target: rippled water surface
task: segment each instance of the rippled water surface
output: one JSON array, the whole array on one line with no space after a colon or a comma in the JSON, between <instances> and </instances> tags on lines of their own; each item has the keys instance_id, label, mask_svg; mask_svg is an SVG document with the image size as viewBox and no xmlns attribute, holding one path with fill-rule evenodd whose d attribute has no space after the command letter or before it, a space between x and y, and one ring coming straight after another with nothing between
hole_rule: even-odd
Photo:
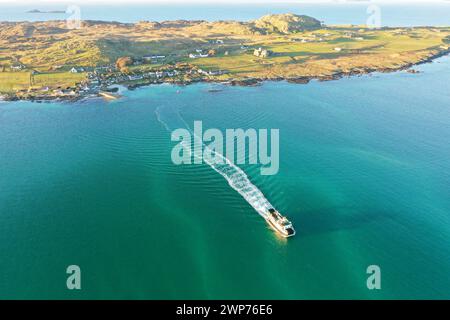
<instances>
[{"instance_id":1,"label":"rippled water surface","mask_svg":"<svg viewBox=\"0 0 450 320\"><path fill-rule=\"evenodd\" d=\"M438 62L421 66L422 74L410 74L403 72L300 85L277 82L251 88L220 86L221 91L210 92L211 85L203 84L181 87L165 85L148 87L126 92L122 99L112 102L89 100L71 104L18 102L0 103L0 296L11 298L418 298L449 298L450 248L450 150L447 145L450 138L450 58L442 58ZM174 145L157 112L176 109L188 125L202 119L204 128L280 128L280 172L273 176L260 176L258 166L240 166L250 180L276 208L293 220L298 235L288 241L278 238L251 205L218 173L208 165L174 166L169 155ZM65 290L66 266L77 263L82 268L83 288L79 293ZM382 268L382 291L373 292L366 289L366 267L375 263ZM170 118L170 113L159 114Z\"/></svg>"}]
</instances>

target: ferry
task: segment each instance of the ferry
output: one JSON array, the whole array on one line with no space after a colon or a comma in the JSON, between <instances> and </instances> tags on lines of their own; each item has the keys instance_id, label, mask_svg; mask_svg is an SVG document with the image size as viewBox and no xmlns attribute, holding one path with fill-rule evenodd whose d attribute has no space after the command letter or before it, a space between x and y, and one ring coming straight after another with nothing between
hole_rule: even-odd
<instances>
[{"instance_id":1,"label":"ferry","mask_svg":"<svg viewBox=\"0 0 450 320\"><path fill-rule=\"evenodd\" d=\"M285 217L281 215L278 211L273 208L270 208L267 215L266 220L273 229L278 232L281 236L286 237L290 237L295 235L295 231L291 222Z\"/></svg>"}]
</instances>

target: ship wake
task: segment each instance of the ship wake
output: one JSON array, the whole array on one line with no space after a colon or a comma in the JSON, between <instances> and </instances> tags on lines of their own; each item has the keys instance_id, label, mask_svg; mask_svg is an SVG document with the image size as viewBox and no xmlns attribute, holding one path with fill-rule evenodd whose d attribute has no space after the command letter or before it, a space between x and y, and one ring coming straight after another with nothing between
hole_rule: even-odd
<instances>
[{"instance_id":1,"label":"ship wake","mask_svg":"<svg viewBox=\"0 0 450 320\"><path fill-rule=\"evenodd\" d=\"M198 143L202 145L203 149L211 155L211 159L203 158L203 162L210 166L214 170L221 175L228 181L229 185L243 197L262 217L266 218L269 209L273 207L259 188L252 183L244 171L223 155L205 145L200 137L196 136L189 126L182 117L179 111L172 106L163 106L157 108L155 111L158 121L170 132L179 128L184 128L190 131L194 141L191 143ZM191 156L192 152L192 146L184 141L181 144L185 152Z\"/></svg>"}]
</instances>

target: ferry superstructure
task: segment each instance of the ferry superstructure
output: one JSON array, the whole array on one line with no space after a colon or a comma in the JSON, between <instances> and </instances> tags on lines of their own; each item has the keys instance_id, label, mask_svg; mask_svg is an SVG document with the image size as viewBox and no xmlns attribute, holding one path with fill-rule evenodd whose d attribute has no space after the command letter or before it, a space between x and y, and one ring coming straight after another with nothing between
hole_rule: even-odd
<instances>
[{"instance_id":1,"label":"ferry superstructure","mask_svg":"<svg viewBox=\"0 0 450 320\"><path fill-rule=\"evenodd\" d=\"M285 217L281 215L278 211L273 208L270 208L265 219L274 230L279 234L284 237L290 237L294 236L296 232L295 231L291 222Z\"/></svg>"}]
</instances>

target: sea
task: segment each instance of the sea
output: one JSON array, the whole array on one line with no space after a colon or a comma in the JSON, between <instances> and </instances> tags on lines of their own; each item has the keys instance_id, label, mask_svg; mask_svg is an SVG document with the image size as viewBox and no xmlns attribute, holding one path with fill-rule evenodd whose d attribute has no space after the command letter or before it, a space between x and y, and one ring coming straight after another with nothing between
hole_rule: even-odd
<instances>
[{"instance_id":1,"label":"sea","mask_svg":"<svg viewBox=\"0 0 450 320\"><path fill-rule=\"evenodd\" d=\"M450 56L414 68L421 73L377 73L332 81L295 84L284 82L267 82L253 88L204 83L186 86L156 85L121 91L122 98L114 101L92 98L74 102L33 103L28 101L0 102L0 299L275 299L450 299ZM202 120L204 128L279 129L280 169L276 175L260 175L260 165L244 164L235 168L247 178L238 182L245 183L292 221L297 232L295 237L287 239L278 236L255 209L255 203L238 189L232 176L223 175L209 164L174 165L170 155L176 143L171 140L171 131L178 127L192 127L195 120ZM88 19L125 21L183 19L226 19L249 20L269 12L290 12L310 14L331 23L359 24L365 20L367 4L334 3L327 5L204 5L188 9L186 5L142 5L122 8L87 6L81 13ZM380 5L387 25L449 25L450 4L416 6ZM0 20L39 20L51 15L24 13L25 7L11 6L0 12ZM81 290L67 290L67 268L72 265L80 266ZM380 289L368 289L369 265L380 269ZM34 3L25 9L57 10L57 5L38 6Z\"/></svg>"}]
</instances>

